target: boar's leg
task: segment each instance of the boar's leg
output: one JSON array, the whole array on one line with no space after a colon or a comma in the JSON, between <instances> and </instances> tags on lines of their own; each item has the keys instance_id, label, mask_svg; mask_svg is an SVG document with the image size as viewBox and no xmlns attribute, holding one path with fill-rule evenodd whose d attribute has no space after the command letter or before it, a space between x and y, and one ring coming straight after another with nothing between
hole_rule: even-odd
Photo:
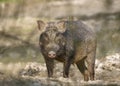
<instances>
[{"instance_id":1,"label":"boar's leg","mask_svg":"<svg viewBox=\"0 0 120 86\"><path fill-rule=\"evenodd\" d=\"M90 77L90 80L94 80L95 70L94 71L95 61L95 52L90 52L92 53L89 53L86 59L87 64Z\"/></svg>"},{"instance_id":2,"label":"boar's leg","mask_svg":"<svg viewBox=\"0 0 120 86\"><path fill-rule=\"evenodd\" d=\"M54 62L54 60L49 58L45 58L46 65L48 74L48 77L52 77L53 75Z\"/></svg>"},{"instance_id":3,"label":"boar's leg","mask_svg":"<svg viewBox=\"0 0 120 86\"><path fill-rule=\"evenodd\" d=\"M69 72L70 66L72 62L73 61L69 58L67 58L64 63L63 76L64 78L68 78L69 76Z\"/></svg>"},{"instance_id":4,"label":"boar's leg","mask_svg":"<svg viewBox=\"0 0 120 86\"><path fill-rule=\"evenodd\" d=\"M89 80L89 74L86 66L85 65L85 60L83 59L78 62L76 64L78 68L83 75L84 76L84 80L87 81Z\"/></svg>"}]
</instances>

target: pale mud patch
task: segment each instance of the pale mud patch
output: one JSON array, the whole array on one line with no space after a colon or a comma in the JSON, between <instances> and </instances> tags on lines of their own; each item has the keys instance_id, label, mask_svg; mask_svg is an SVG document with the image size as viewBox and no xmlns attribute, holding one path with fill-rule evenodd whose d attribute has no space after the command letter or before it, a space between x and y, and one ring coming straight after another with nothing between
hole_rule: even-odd
<instances>
[{"instance_id":1,"label":"pale mud patch","mask_svg":"<svg viewBox=\"0 0 120 86\"><path fill-rule=\"evenodd\" d=\"M56 79L62 82L67 82L72 83L74 81L70 78L69 78L60 77Z\"/></svg>"}]
</instances>

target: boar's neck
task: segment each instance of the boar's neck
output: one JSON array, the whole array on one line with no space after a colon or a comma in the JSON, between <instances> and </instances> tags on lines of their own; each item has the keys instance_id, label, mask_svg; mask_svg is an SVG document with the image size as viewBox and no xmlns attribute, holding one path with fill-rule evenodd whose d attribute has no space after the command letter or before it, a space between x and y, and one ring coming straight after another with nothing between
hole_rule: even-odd
<instances>
[{"instance_id":1,"label":"boar's neck","mask_svg":"<svg viewBox=\"0 0 120 86\"><path fill-rule=\"evenodd\" d=\"M74 29L72 25L74 24L71 25L70 23L72 23L71 21L66 27L66 32L65 30L64 35L66 38L66 55L67 57L71 57L71 59L74 55L74 50L75 52L74 48L75 50L74 45L74 32L73 31Z\"/></svg>"},{"instance_id":2,"label":"boar's neck","mask_svg":"<svg viewBox=\"0 0 120 86\"><path fill-rule=\"evenodd\" d=\"M67 21L65 26L66 26L65 36L66 36L68 40L72 40L72 42L74 38L73 37L75 36L76 26L76 21Z\"/></svg>"}]
</instances>

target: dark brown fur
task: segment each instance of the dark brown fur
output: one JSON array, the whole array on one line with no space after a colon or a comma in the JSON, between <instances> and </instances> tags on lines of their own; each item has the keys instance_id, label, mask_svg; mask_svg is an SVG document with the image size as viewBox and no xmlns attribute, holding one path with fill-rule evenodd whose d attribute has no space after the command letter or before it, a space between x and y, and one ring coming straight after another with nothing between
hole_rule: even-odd
<instances>
[{"instance_id":1,"label":"dark brown fur","mask_svg":"<svg viewBox=\"0 0 120 86\"><path fill-rule=\"evenodd\" d=\"M84 76L84 80L87 81L90 79L90 80L94 80L94 76L95 74L94 70L95 62L96 46L96 42L95 33L94 35L93 31L80 21L64 21L63 20L62 25L65 25L64 29L66 30L64 32L60 32L59 29L61 28L57 27L57 25L58 24L54 23L50 25L50 23L48 23L46 29L40 36L40 43L41 51L45 59L46 65L48 72L48 76L51 77L52 77L53 73L54 63L54 59L55 59L64 63L63 73L63 77L67 78L69 74L69 69L71 64L76 63L77 66L80 71L83 75ZM56 56L55 58L49 58L48 54L51 50L55 52ZM38 22L39 28L41 23ZM44 35L47 34L47 36ZM87 65L85 63L86 61ZM48 41L48 45L47 43ZM49 48L48 46L49 44ZM60 48L57 48L58 47Z\"/></svg>"}]
</instances>

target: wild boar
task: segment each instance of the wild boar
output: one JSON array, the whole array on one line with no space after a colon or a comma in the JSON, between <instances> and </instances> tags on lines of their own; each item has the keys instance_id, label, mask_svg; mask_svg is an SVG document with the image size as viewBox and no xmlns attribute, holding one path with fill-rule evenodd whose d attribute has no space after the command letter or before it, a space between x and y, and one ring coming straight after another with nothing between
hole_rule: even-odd
<instances>
[{"instance_id":1,"label":"wild boar","mask_svg":"<svg viewBox=\"0 0 120 86\"><path fill-rule=\"evenodd\" d=\"M39 43L41 50L43 56L45 60L48 73L48 77L52 77L53 76L54 60L57 60L64 63L63 72L63 77L67 78L69 77L69 73L70 65L72 64L76 64L78 68L83 75L84 76L84 80L87 81L90 79L90 80L94 80L95 71L94 70L95 63L96 47L96 38L95 34L92 30L92 29L88 27L83 23L79 20L73 21L66 21L52 22L44 23L44 22L39 20L38 22L37 20L38 26L38 27L41 31L41 29L46 29L40 34ZM62 31L60 30L63 29Z\"/></svg>"}]
</instances>

